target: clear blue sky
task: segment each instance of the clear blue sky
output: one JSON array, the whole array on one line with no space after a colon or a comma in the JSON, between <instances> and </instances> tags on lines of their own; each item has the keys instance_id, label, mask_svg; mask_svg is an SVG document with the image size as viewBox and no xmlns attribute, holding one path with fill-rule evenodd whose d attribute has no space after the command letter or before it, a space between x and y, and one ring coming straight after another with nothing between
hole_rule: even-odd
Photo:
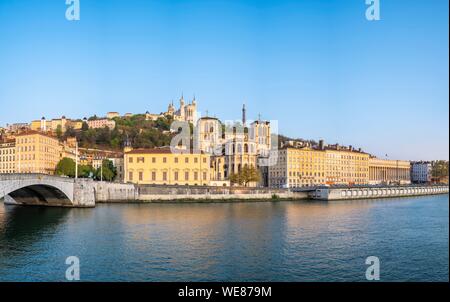
<instances>
[{"instance_id":1,"label":"clear blue sky","mask_svg":"<svg viewBox=\"0 0 450 302\"><path fill-rule=\"evenodd\" d=\"M54 118L63 115L76 118L113 111L138 113L148 111L158 113L165 110L171 99L177 101L182 91L189 100L195 92L201 111L208 111L223 119L238 119L243 101L247 104L249 118L256 118L259 112L263 118L279 120L280 132L289 136L316 139L322 138L329 143L352 144L376 155L402 159L449 159L449 82L448 0L381 0L381 21L370 22L365 19L365 0L299 0L295 1L233 0L81 0L81 21L71 23L65 19L65 0L0 0L0 125L16 122L27 122L41 117Z\"/></svg>"}]
</instances>

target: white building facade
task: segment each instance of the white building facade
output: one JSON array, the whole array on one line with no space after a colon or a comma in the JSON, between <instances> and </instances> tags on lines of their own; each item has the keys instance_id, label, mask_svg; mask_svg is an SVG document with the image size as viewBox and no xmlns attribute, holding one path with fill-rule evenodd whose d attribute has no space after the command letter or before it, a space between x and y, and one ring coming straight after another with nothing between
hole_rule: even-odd
<instances>
[{"instance_id":1,"label":"white building facade","mask_svg":"<svg viewBox=\"0 0 450 302\"><path fill-rule=\"evenodd\" d=\"M411 181L414 183L424 183L431 182L432 174L432 166L431 162L414 162L412 163L411 164Z\"/></svg>"}]
</instances>

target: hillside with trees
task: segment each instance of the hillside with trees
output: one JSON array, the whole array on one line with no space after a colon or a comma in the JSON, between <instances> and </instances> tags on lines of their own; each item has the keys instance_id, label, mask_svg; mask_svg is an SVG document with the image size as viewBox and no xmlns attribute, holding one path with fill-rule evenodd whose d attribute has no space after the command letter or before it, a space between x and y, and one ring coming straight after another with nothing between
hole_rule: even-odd
<instances>
[{"instance_id":1,"label":"hillside with trees","mask_svg":"<svg viewBox=\"0 0 450 302\"><path fill-rule=\"evenodd\" d=\"M169 145L173 135L169 132L172 121L171 116L161 117L154 121L146 119L144 114L139 114L128 117L118 117L114 118L116 125L115 129L103 128L93 129L88 127L87 123L83 123L82 129L78 132L72 128L68 128L64 134L58 133L61 139L65 139L68 137L77 137L80 147L89 148L96 148L121 151L128 140L133 148L148 148L159 147ZM89 117L91 119L96 117Z\"/></svg>"}]
</instances>

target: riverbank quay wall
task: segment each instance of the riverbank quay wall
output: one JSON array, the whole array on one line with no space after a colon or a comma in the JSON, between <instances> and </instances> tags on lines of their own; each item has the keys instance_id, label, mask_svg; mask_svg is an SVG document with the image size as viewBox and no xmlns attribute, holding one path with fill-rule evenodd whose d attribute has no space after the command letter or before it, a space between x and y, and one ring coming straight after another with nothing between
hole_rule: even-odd
<instances>
[{"instance_id":1,"label":"riverbank quay wall","mask_svg":"<svg viewBox=\"0 0 450 302\"><path fill-rule=\"evenodd\" d=\"M309 197L307 192L294 192L284 189L255 188L235 187L228 187L188 186L157 186L148 185L144 186L138 186L138 197L140 201L159 201L180 200L203 201L250 200L289 200L308 199Z\"/></svg>"},{"instance_id":2,"label":"riverbank quay wall","mask_svg":"<svg viewBox=\"0 0 450 302\"><path fill-rule=\"evenodd\" d=\"M374 187L359 187L337 188L318 188L310 193L310 198L317 200L324 200L328 201L339 200L364 199L381 198L403 197L429 195L444 194L449 194L449 187L446 185L431 185L427 186L396 186Z\"/></svg>"},{"instance_id":3,"label":"riverbank quay wall","mask_svg":"<svg viewBox=\"0 0 450 302\"><path fill-rule=\"evenodd\" d=\"M105 183L97 183L95 194L96 202L125 202L129 201L140 202L185 201L216 201L249 200L288 200L309 199L308 192L294 192L284 189L253 188L233 187L188 186L156 185L139 185L127 184Z\"/></svg>"}]
</instances>

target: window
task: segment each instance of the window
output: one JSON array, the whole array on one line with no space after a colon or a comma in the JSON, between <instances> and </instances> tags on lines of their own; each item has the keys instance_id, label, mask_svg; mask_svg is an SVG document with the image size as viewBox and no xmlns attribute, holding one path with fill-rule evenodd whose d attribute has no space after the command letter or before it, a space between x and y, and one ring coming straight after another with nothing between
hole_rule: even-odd
<instances>
[{"instance_id":1,"label":"window","mask_svg":"<svg viewBox=\"0 0 450 302\"><path fill-rule=\"evenodd\" d=\"M194 159L194 163L198 163L198 158L196 156Z\"/></svg>"},{"instance_id":2,"label":"window","mask_svg":"<svg viewBox=\"0 0 450 302\"><path fill-rule=\"evenodd\" d=\"M203 180L206 180L207 178L207 173L205 172L203 172Z\"/></svg>"},{"instance_id":3,"label":"window","mask_svg":"<svg viewBox=\"0 0 450 302\"><path fill-rule=\"evenodd\" d=\"M187 156L185 159L185 163L189 163L189 158Z\"/></svg>"},{"instance_id":4,"label":"window","mask_svg":"<svg viewBox=\"0 0 450 302\"><path fill-rule=\"evenodd\" d=\"M163 172L163 181L167 181L167 172Z\"/></svg>"},{"instance_id":5,"label":"window","mask_svg":"<svg viewBox=\"0 0 450 302\"><path fill-rule=\"evenodd\" d=\"M167 162L167 158L165 157L163 157L163 163L166 163Z\"/></svg>"},{"instance_id":6,"label":"window","mask_svg":"<svg viewBox=\"0 0 450 302\"><path fill-rule=\"evenodd\" d=\"M194 172L194 180L197 181L198 179L198 172ZM220 178L220 177L219 176L219 178Z\"/></svg>"},{"instance_id":7,"label":"window","mask_svg":"<svg viewBox=\"0 0 450 302\"><path fill-rule=\"evenodd\" d=\"M129 163L133 163L133 157L129 157ZM130 173L131 173L131 172L130 171Z\"/></svg>"},{"instance_id":8,"label":"window","mask_svg":"<svg viewBox=\"0 0 450 302\"><path fill-rule=\"evenodd\" d=\"M175 164L176 163L178 163L178 158L176 156L174 159Z\"/></svg>"},{"instance_id":9,"label":"window","mask_svg":"<svg viewBox=\"0 0 450 302\"><path fill-rule=\"evenodd\" d=\"M187 170L185 173L185 180L189 180L189 173Z\"/></svg>"},{"instance_id":10,"label":"window","mask_svg":"<svg viewBox=\"0 0 450 302\"><path fill-rule=\"evenodd\" d=\"M203 163L206 163L207 161L207 159L205 158L203 158Z\"/></svg>"},{"instance_id":11,"label":"window","mask_svg":"<svg viewBox=\"0 0 450 302\"><path fill-rule=\"evenodd\" d=\"M177 181L178 181L178 172L174 172L174 180Z\"/></svg>"},{"instance_id":12,"label":"window","mask_svg":"<svg viewBox=\"0 0 450 302\"><path fill-rule=\"evenodd\" d=\"M144 157L138 157L137 159L137 163L144 163L145 159L144 161Z\"/></svg>"},{"instance_id":13,"label":"window","mask_svg":"<svg viewBox=\"0 0 450 302\"><path fill-rule=\"evenodd\" d=\"M133 181L133 172L129 172L129 180L132 181Z\"/></svg>"},{"instance_id":14,"label":"window","mask_svg":"<svg viewBox=\"0 0 450 302\"><path fill-rule=\"evenodd\" d=\"M139 181L142 181L143 179L143 172L139 172Z\"/></svg>"},{"instance_id":15,"label":"window","mask_svg":"<svg viewBox=\"0 0 450 302\"><path fill-rule=\"evenodd\" d=\"M156 181L156 172L152 172L152 181Z\"/></svg>"},{"instance_id":16,"label":"window","mask_svg":"<svg viewBox=\"0 0 450 302\"><path fill-rule=\"evenodd\" d=\"M156 163L156 158L154 157L152 157L152 163Z\"/></svg>"}]
</instances>

